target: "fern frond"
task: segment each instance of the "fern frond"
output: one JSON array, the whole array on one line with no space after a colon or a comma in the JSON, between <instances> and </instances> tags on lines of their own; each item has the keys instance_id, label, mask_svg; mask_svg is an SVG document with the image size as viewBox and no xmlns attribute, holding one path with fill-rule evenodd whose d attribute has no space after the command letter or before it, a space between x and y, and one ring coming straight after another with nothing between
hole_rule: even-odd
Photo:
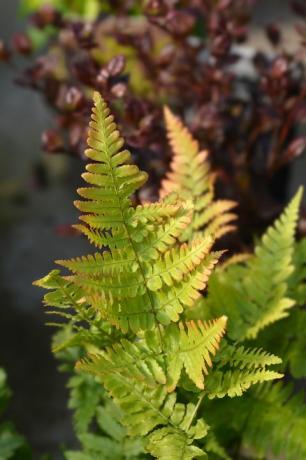
<instances>
[{"instance_id":1,"label":"fern frond","mask_svg":"<svg viewBox=\"0 0 306 460\"><path fill-rule=\"evenodd\" d=\"M290 281L294 268L293 261L294 239L299 207L303 190L299 190L287 208L273 226L269 228L255 248L255 254L249 257L242 263L232 264L216 272L210 279L208 298L202 300L198 308L207 314L204 318L215 317L225 313L229 318L229 327L228 332L231 338L235 340L252 339L256 338L259 332L275 322L287 317L291 308L295 305L295 301L290 295Z\"/></svg>"},{"instance_id":2,"label":"fern frond","mask_svg":"<svg viewBox=\"0 0 306 460\"><path fill-rule=\"evenodd\" d=\"M173 248L168 251L152 266L151 266L147 275L148 285L149 289L153 291L157 291L162 288L164 284L171 287L176 282L181 282L188 271L190 272L194 269L204 260L212 246L212 239L208 236L206 239L194 241L191 245L183 244L178 248Z\"/></svg>"},{"instance_id":3,"label":"fern frond","mask_svg":"<svg viewBox=\"0 0 306 460\"><path fill-rule=\"evenodd\" d=\"M282 378L283 374L277 373L279 372L263 369L257 370L232 370L223 372L215 371L210 374L207 379L207 390L209 399L222 398L227 395L232 398L235 397L240 396L253 385L268 381Z\"/></svg>"},{"instance_id":4,"label":"fern frond","mask_svg":"<svg viewBox=\"0 0 306 460\"><path fill-rule=\"evenodd\" d=\"M212 431L210 431L205 439L205 451L209 454L211 453L217 456L217 458L224 460L232 460L225 450L220 444Z\"/></svg>"},{"instance_id":5,"label":"fern frond","mask_svg":"<svg viewBox=\"0 0 306 460\"><path fill-rule=\"evenodd\" d=\"M246 446L250 446L256 451L258 455L267 455L271 453L277 457L280 456L286 460L306 459L306 442L305 438L306 426L306 406L304 402L304 395L301 393L292 395L292 387L278 383L273 385L269 384L260 387L252 392L249 396L252 400L252 417L249 417L245 428L243 440Z\"/></svg>"},{"instance_id":6,"label":"fern frond","mask_svg":"<svg viewBox=\"0 0 306 460\"><path fill-rule=\"evenodd\" d=\"M179 240L192 219L193 207L190 201L183 202L178 199L133 207L129 197L146 179L146 175L135 166L126 163L130 161L130 153L122 149L123 141L105 103L99 94L95 94L93 111L89 134L87 156L96 162L86 166L87 172L82 176L91 186L77 190L84 200L74 203L84 213L80 218L85 223L77 226L101 252L68 260L60 260L56 262L69 270L73 274L64 278L62 282L75 287L76 291L82 293L81 300L98 314L125 332L129 329L135 332L179 320L179 316L185 306L191 306L199 295L199 291L204 288L209 275L218 257L217 253L210 258L210 252L213 241L211 237L199 238L191 244L180 244ZM49 303L51 292L44 302Z\"/></svg>"},{"instance_id":7,"label":"fern frond","mask_svg":"<svg viewBox=\"0 0 306 460\"><path fill-rule=\"evenodd\" d=\"M302 189L300 189L284 212L271 228L270 227L263 237L260 244L255 247L255 256L248 261L249 271L249 276L245 284L248 296L255 304L258 309L257 318L249 328L246 333L246 337L253 338L257 336L258 332L270 324L283 318L288 316L288 310L294 306L294 300L288 297L288 280L293 271L293 260L294 240L299 208L302 196Z\"/></svg>"},{"instance_id":8,"label":"fern frond","mask_svg":"<svg viewBox=\"0 0 306 460\"><path fill-rule=\"evenodd\" d=\"M116 403L123 411L122 423L127 426L128 432L131 436L143 436L146 440L146 447L149 452L161 460L173 458L192 459L205 454L202 450L193 445L194 440L203 438L207 432L207 426L201 418L194 423L194 418L196 414L196 408L194 404L190 403L186 405L176 402L176 393L168 394L166 386L154 381L152 368L144 364L140 369L141 363L136 362L127 369L127 361L123 362L119 353L114 350L110 355L104 354L98 358L98 361L86 362L81 362L78 367L84 371L94 372L101 377L104 385ZM177 457L178 451L181 456ZM159 440L158 446L155 444Z\"/></svg>"},{"instance_id":9,"label":"fern frond","mask_svg":"<svg viewBox=\"0 0 306 460\"><path fill-rule=\"evenodd\" d=\"M298 305L303 307L306 302L306 239L305 237L299 241L295 244L293 260L294 266L294 271L289 279L290 297L294 299Z\"/></svg>"},{"instance_id":10,"label":"fern frond","mask_svg":"<svg viewBox=\"0 0 306 460\"><path fill-rule=\"evenodd\" d=\"M246 348L242 345L232 345L226 344L222 349L221 353L219 356L220 361L231 366L237 367L239 370L246 369L253 369L264 368L267 366L279 364L283 361L279 357L271 354L259 348Z\"/></svg>"},{"instance_id":11,"label":"fern frond","mask_svg":"<svg viewBox=\"0 0 306 460\"><path fill-rule=\"evenodd\" d=\"M175 388L184 367L188 376L200 390L204 388L204 376L208 374L209 369L212 365L212 359L219 347L219 343L225 332L226 318L222 317L216 320L205 323L200 321L175 324L161 329L163 338L167 351L168 356L164 357L155 331L147 332L144 340L140 340L136 343L132 343L124 339L118 344L97 355L93 355L90 362L86 363L86 369L90 370L100 377L104 375L105 369L109 372L115 370L132 377L136 380L144 380L148 386L152 386L156 382L167 385L167 391L172 392Z\"/></svg>"},{"instance_id":12,"label":"fern frond","mask_svg":"<svg viewBox=\"0 0 306 460\"><path fill-rule=\"evenodd\" d=\"M194 233L199 232L199 235L204 236L211 234L216 239L235 229L233 222L237 216L231 210L236 206L235 202L228 200L214 200L214 187L215 175L211 172L207 158L208 154L207 151L200 151L198 142L193 138L191 134L178 118L166 107L164 112L169 141L173 151L173 158L171 164L171 170L163 181L160 192L160 196L163 197L171 193L175 192L186 200L192 198L195 208L191 225L182 236L182 240L187 240L191 238Z\"/></svg>"},{"instance_id":13,"label":"fern frond","mask_svg":"<svg viewBox=\"0 0 306 460\"><path fill-rule=\"evenodd\" d=\"M168 383L168 391L172 391L176 386L184 367L187 374L199 389L204 389L204 376L208 374L208 370L212 365L211 357L215 355L219 347L219 343L225 332L227 318L224 316L216 320L209 322L193 321L186 323L180 323L180 328L174 327L167 328L166 340L169 364L168 371L168 376L170 380Z\"/></svg>"},{"instance_id":14,"label":"fern frond","mask_svg":"<svg viewBox=\"0 0 306 460\"><path fill-rule=\"evenodd\" d=\"M278 359L260 350L251 350L236 346L220 346L227 320L223 313L208 321L184 321L200 296L222 252L211 252L214 241L213 236L219 236L231 226L232 216L230 212L233 203L213 201L213 177L206 162L198 151L198 145L174 117L170 117L178 131L173 137L173 146L180 150L173 175L180 174L177 165L181 164L184 175L189 166L196 184L193 205L187 192L184 201L174 194L156 203L133 207L130 197L146 179L146 174L130 163L131 155L123 147L123 141L103 99L95 93L92 119L90 125L87 155L94 162L86 166L87 172L82 176L89 186L79 189L80 200L75 203L83 214L78 227L99 250L93 254L57 262L70 272L66 277L55 270L35 284L51 290L45 297L45 303L67 321L67 335L63 334L55 346L62 353L78 353L80 359L77 369L93 375L102 383L107 393L121 410L120 423L127 427L127 435L144 438L147 452L160 460L191 459L205 456L201 441L207 435L208 427L202 418L197 415L202 399L239 396L253 384L282 377L269 366L280 363ZM110 432L94 410L96 396L86 392L84 407L80 407L82 422L78 427L79 435L88 458L111 458L114 451L119 459L123 451L117 441L122 440L120 427ZM259 308L251 296L246 305L252 314L243 316L248 329L257 318ZM82 378L75 377L71 382L76 409L80 404L79 392L82 388ZM101 424L103 436L86 432L91 420ZM189 243L180 243L189 238L188 233L203 225L207 228ZM253 277L258 267L248 262ZM228 300L220 289L221 305ZM246 297L239 294L237 298L244 304ZM190 148L191 157L186 157L185 149ZM248 292L247 276L243 293ZM277 280L283 282L286 277L278 275ZM227 269L219 272L226 279ZM184 177L181 182L187 187L188 180ZM202 389L196 405L193 401ZM261 303L267 298L259 294ZM240 292L234 282L232 288ZM278 247L272 234L272 243Z\"/></svg>"},{"instance_id":15,"label":"fern frond","mask_svg":"<svg viewBox=\"0 0 306 460\"><path fill-rule=\"evenodd\" d=\"M260 349L247 349L242 346L237 347L225 343L216 358L216 366L209 374L207 378L207 390L209 399L222 398L227 395L230 397L240 396L253 385L259 383L271 380L282 378L283 375L273 370L269 369L269 366L277 365L281 363L281 359Z\"/></svg>"}]
</instances>

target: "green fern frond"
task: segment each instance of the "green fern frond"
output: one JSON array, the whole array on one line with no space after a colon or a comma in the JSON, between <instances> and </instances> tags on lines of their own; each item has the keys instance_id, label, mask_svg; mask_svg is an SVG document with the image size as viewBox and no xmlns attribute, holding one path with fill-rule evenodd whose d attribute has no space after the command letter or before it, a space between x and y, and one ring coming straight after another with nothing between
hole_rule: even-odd
<instances>
[{"instance_id":1,"label":"green fern frond","mask_svg":"<svg viewBox=\"0 0 306 460\"><path fill-rule=\"evenodd\" d=\"M284 375L272 370L268 370L264 369L252 370L232 370L223 372L219 371L214 371L207 377L207 390L209 399L222 398L227 395L232 398L235 397L240 396L253 385L268 381L282 378Z\"/></svg>"},{"instance_id":2,"label":"green fern frond","mask_svg":"<svg viewBox=\"0 0 306 460\"><path fill-rule=\"evenodd\" d=\"M300 189L284 212L271 228L270 227L263 237L260 244L255 247L255 256L247 262L249 269L249 275L245 285L248 297L254 302L258 309L257 318L249 328L246 333L246 337L253 338L257 336L258 332L270 324L283 318L288 316L288 310L294 306L294 300L288 297L288 280L293 271L293 261L294 241L299 209L303 191Z\"/></svg>"},{"instance_id":3,"label":"green fern frond","mask_svg":"<svg viewBox=\"0 0 306 460\"><path fill-rule=\"evenodd\" d=\"M171 170L163 181L159 196L164 197L171 193L175 192L184 199L192 199L195 207L195 210L191 224L181 237L182 240L188 240L198 233L202 236L211 235L216 239L235 229L233 222L237 216L231 211L236 206L235 202L228 200L214 200L214 186L215 176L211 171L207 158L208 154L207 151L200 151L198 142L193 138L191 134L178 118L166 107L164 111L169 141L173 151L173 157L171 165Z\"/></svg>"},{"instance_id":4,"label":"green fern frond","mask_svg":"<svg viewBox=\"0 0 306 460\"><path fill-rule=\"evenodd\" d=\"M250 398L252 398L252 417L249 417L245 429L243 439L246 446L251 446L258 455L267 455L271 453L277 457L281 456L285 460L293 460L306 458L306 442L305 438L306 426L306 406L304 402L304 395L301 393L292 395L292 387L283 385L279 383L274 385L268 384L259 387L250 394Z\"/></svg>"},{"instance_id":5,"label":"green fern frond","mask_svg":"<svg viewBox=\"0 0 306 460\"><path fill-rule=\"evenodd\" d=\"M204 389L204 376L208 374L208 370L212 365L212 359L219 347L219 343L225 332L226 322L226 317L222 317L216 320L205 323L201 321L182 323L161 329L162 338L167 350L167 356L163 358L163 351L160 346L156 333L152 331L147 332L144 340L140 340L136 343L132 343L124 339L118 344L101 353L92 356L90 361L80 365L82 369L93 372L98 376L103 377L105 372L119 371L138 380L146 381L147 386L154 386L155 382L162 384L167 384L167 391L172 392L175 388L184 367L187 374L199 389Z\"/></svg>"},{"instance_id":6,"label":"green fern frond","mask_svg":"<svg viewBox=\"0 0 306 460\"><path fill-rule=\"evenodd\" d=\"M253 369L264 368L267 366L280 364L282 361L279 357L271 354L259 348L246 348L242 345L237 344L235 346L227 344L222 346L219 356L219 360L225 364L236 367L241 370L244 369Z\"/></svg>"},{"instance_id":7,"label":"green fern frond","mask_svg":"<svg viewBox=\"0 0 306 460\"><path fill-rule=\"evenodd\" d=\"M267 381L278 379L284 377L280 373L270 369L269 366L273 366L282 363L281 359L260 349L256 349L246 348L242 346L236 346L224 343L215 360L215 366L206 378L207 385L206 389L209 399L222 398L227 395L232 398L233 397L240 396L253 385Z\"/></svg>"},{"instance_id":8,"label":"green fern frond","mask_svg":"<svg viewBox=\"0 0 306 460\"><path fill-rule=\"evenodd\" d=\"M96 362L81 362L78 367L84 371L95 372L100 375L106 388L123 412L122 423L127 426L128 432L131 436L144 436L147 443L146 447L150 453L160 459L172 458L191 459L200 454L205 455L202 450L192 445L194 440L202 438L207 434L207 427L202 419L193 424L197 408L191 403L186 405L176 402L176 393L169 395L165 385L159 384L154 378L156 370L144 362L135 360L132 366L128 366L129 361L122 359L121 352L114 349L110 355L103 354L103 359L101 355ZM161 440L159 445L154 444L157 439ZM179 451L181 457L177 456Z\"/></svg>"},{"instance_id":9,"label":"green fern frond","mask_svg":"<svg viewBox=\"0 0 306 460\"><path fill-rule=\"evenodd\" d=\"M215 455L218 459L227 460L232 460L230 456L228 455L226 451L220 444L212 431L209 431L209 432L205 439L205 450L209 455L211 454Z\"/></svg>"},{"instance_id":10,"label":"green fern frond","mask_svg":"<svg viewBox=\"0 0 306 460\"><path fill-rule=\"evenodd\" d=\"M125 428L119 423L122 415L118 407L114 405L111 401L106 400L105 405L94 405L95 424L98 429L94 432L84 431L78 433L78 438L82 446L82 451L70 451L64 453L67 460L87 459L85 460L97 460L101 459L106 460L143 460L147 458L144 453L144 446L141 438L131 438L127 436ZM101 394L101 385L99 385L100 391ZM80 401L82 407L82 401Z\"/></svg>"},{"instance_id":11,"label":"green fern frond","mask_svg":"<svg viewBox=\"0 0 306 460\"><path fill-rule=\"evenodd\" d=\"M287 317L291 308L295 305L295 301L290 295L290 280L294 269L293 260L295 232L302 189L300 189L287 208L273 226L269 228L255 248L255 254L249 257L241 263L231 265L216 271L210 279L208 298L202 300L197 309L200 313L205 312L204 319L222 314L226 314L229 318L229 327L228 332L231 338L235 340L252 339L256 338L259 332L275 322Z\"/></svg>"},{"instance_id":12,"label":"green fern frond","mask_svg":"<svg viewBox=\"0 0 306 460\"><path fill-rule=\"evenodd\" d=\"M305 237L299 241L295 244L293 260L294 266L294 271L289 279L290 297L294 299L298 305L303 307L306 302L306 239Z\"/></svg>"}]
</instances>

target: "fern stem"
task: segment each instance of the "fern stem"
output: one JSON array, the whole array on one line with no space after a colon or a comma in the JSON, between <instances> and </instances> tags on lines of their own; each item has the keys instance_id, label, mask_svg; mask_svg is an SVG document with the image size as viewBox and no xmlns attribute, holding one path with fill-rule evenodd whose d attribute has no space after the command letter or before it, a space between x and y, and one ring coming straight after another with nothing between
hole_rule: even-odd
<instances>
[{"instance_id":1,"label":"fern stem","mask_svg":"<svg viewBox=\"0 0 306 460\"><path fill-rule=\"evenodd\" d=\"M200 395L200 396L198 400L192 415L191 417L186 431L188 431L190 428L196 416L200 406L205 396L205 391L203 391Z\"/></svg>"}]
</instances>

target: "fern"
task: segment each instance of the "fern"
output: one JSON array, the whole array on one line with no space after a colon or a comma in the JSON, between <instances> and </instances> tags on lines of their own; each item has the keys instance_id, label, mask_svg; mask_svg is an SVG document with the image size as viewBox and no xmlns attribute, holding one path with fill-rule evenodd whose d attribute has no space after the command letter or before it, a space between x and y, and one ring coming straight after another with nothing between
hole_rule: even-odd
<instances>
[{"instance_id":1,"label":"fern","mask_svg":"<svg viewBox=\"0 0 306 460\"><path fill-rule=\"evenodd\" d=\"M264 362L277 364L283 371L290 371L295 378L306 376L305 347L305 313L301 307L305 304L304 287L304 266L305 262L304 239L295 245L294 236L302 190L300 190L279 219L266 233L256 246L254 255L249 255L246 260L238 260L217 270L210 278L207 297L200 299L195 310L186 316L189 317L206 319L222 313L227 314L229 322L228 329L229 336L242 343L247 339L248 347L252 344L251 340L258 346L280 355L283 359L282 364L273 357L271 362L268 354L255 350L247 351L242 344L233 348L223 347L219 356L224 357L237 368L226 372L218 372L218 362L206 380L206 388L212 398L221 397L225 394L235 396L245 390L256 378L256 369L252 367L253 358L264 367ZM306 409L302 396L290 398L290 387L277 385L261 386L247 395L245 400L237 400L220 406L216 403L210 408L216 411L216 416L208 419L217 432L222 433L227 429L242 437L238 444L238 450L249 448L263 458L268 458L271 451L276 455L281 455L286 459L305 458L304 429ZM226 421L219 428L217 419L219 410ZM247 376L249 364L252 369L252 377ZM225 440L225 444L233 444L235 439ZM260 368L259 374L267 372ZM236 377L240 381L236 385ZM212 393L210 385L214 388Z\"/></svg>"},{"instance_id":2,"label":"fern","mask_svg":"<svg viewBox=\"0 0 306 460\"><path fill-rule=\"evenodd\" d=\"M233 264L224 269L217 272L210 279L208 300L201 301L198 309L206 312L210 311L210 315L218 315L221 311L229 317L229 334L234 340L252 339L257 337L259 332L271 324L288 316L290 310L295 304L294 299L290 297L290 281L294 268L293 261L295 232L299 206L301 200L302 190L300 190L275 224L269 228L255 248L254 255L248 257L243 264Z\"/></svg>"},{"instance_id":3,"label":"fern","mask_svg":"<svg viewBox=\"0 0 306 460\"><path fill-rule=\"evenodd\" d=\"M302 393L293 395L291 386L284 386L280 384L261 386L251 394L253 399L252 412L252 417L249 417L243 434L244 441L246 445L250 445L260 455L270 451L276 456L282 455L285 460L293 460L306 458L306 443L305 439L306 423L306 407L304 403L304 396Z\"/></svg>"},{"instance_id":4,"label":"fern","mask_svg":"<svg viewBox=\"0 0 306 460\"><path fill-rule=\"evenodd\" d=\"M194 211L191 224L186 230L181 238L186 241L192 236L199 234L204 235L213 235L216 240L225 234L235 229L233 222L237 217L231 210L236 206L235 202L227 200L219 200L215 201L214 194L214 189L215 175L211 172L209 163L207 159L208 155L208 151L200 151L198 142L194 139L191 134L176 116L166 107L164 111L165 118L169 141L173 152L173 158L171 164L171 170L163 181L160 192L160 196L164 197L171 193L176 193L185 199L191 199L194 204Z\"/></svg>"},{"instance_id":5,"label":"fern","mask_svg":"<svg viewBox=\"0 0 306 460\"><path fill-rule=\"evenodd\" d=\"M29 448L25 440L16 430L12 423L3 420L2 418L8 403L11 396L11 392L7 384L7 379L5 371L0 367L0 434L0 460L31 460L32 456Z\"/></svg>"},{"instance_id":6,"label":"fern","mask_svg":"<svg viewBox=\"0 0 306 460\"><path fill-rule=\"evenodd\" d=\"M289 460L304 459L306 446L305 437L306 410L303 393L294 392L292 385L285 385L279 382L275 383L269 382L254 387L241 398L229 399L218 399L210 401L206 409L208 411L206 417L209 423L213 428L219 443L232 447L230 456L234 459L238 458L279 459ZM217 457L224 458L216 453Z\"/></svg>"},{"instance_id":7,"label":"fern","mask_svg":"<svg viewBox=\"0 0 306 460\"><path fill-rule=\"evenodd\" d=\"M290 296L294 299L298 306L304 306L306 302L306 238L305 238L296 243L294 249L293 262L294 266L294 270L289 280Z\"/></svg>"},{"instance_id":8,"label":"fern","mask_svg":"<svg viewBox=\"0 0 306 460\"><path fill-rule=\"evenodd\" d=\"M64 454L67 460L93 460L97 459L110 460L144 460L145 458L143 443L140 438L130 438L126 436L126 431L120 423L121 413L117 406L107 400L104 406L95 406L95 421L98 428L97 432L93 433L87 430L78 434L79 439L82 446L82 451L68 451ZM89 378L88 374L86 377Z\"/></svg>"},{"instance_id":9,"label":"fern","mask_svg":"<svg viewBox=\"0 0 306 460\"><path fill-rule=\"evenodd\" d=\"M103 353L100 357L93 358L91 362L83 362L80 366L83 370L97 373L101 377L106 388L120 408L124 411L122 423L128 427L128 434L135 436L143 436L147 438L147 448L151 454L160 459L172 458L192 459L204 454L200 449L192 445L193 440L206 436L207 427L203 421L199 420L196 424L192 424L196 411L194 405L190 403L186 405L176 402L176 393L168 394L166 386L159 382L164 380L164 376L156 361L150 357L146 360L133 360L134 354L132 350L136 348L136 344L129 344L130 360L126 357L127 352L122 344L120 348L116 346L113 350Z\"/></svg>"},{"instance_id":10,"label":"fern","mask_svg":"<svg viewBox=\"0 0 306 460\"><path fill-rule=\"evenodd\" d=\"M67 459L98 458L111 458L114 453L120 458L129 458L119 445L115 434L108 431L102 422L102 434L90 431L91 422L98 419L98 410L106 415L107 398L104 391L113 399L120 411L119 423L125 425L128 436L141 438L146 452L161 460L185 460L205 456L205 439L209 427L199 412L211 398L240 395L253 384L282 377L279 373L269 369L280 360L257 350L246 350L229 343L226 355L224 337L227 319L222 313L209 321L186 321L186 317L202 294L212 271L222 253L210 250L221 231L219 226L214 235L208 235L214 227L210 226L209 232L200 233L190 242L183 242L199 205L186 198L172 196L158 202L132 207L130 196L146 181L146 174L130 163L130 153L123 149L123 142L104 100L95 93L92 119L90 124L87 156L94 162L86 166L87 171L83 176L90 186L77 190L84 200L75 203L83 213L78 229L101 251L57 263L70 272L64 277L57 269L34 284L49 289L44 300L50 311L65 321L58 324L62 329L56 336L54 347L57 354L71 353L72 360L79 360L77 368L81 373L70 380L72 391L70 404L76 411L76 429L84 451L67 453ZM90 387L96 388L95 380L80 377L85 373L102 382L101 394L90 391ZM72 352L79 347L79 354Z\"/></svg>"}]
</instances>

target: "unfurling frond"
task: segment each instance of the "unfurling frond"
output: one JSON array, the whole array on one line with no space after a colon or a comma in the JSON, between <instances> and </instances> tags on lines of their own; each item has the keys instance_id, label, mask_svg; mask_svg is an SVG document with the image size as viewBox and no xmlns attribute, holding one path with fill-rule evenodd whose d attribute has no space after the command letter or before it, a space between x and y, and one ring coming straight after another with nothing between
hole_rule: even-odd
<instances>
[{"instance_id":1,"label":"unfurling frond","mask_svg":"<svg viewBox=\"0 0 306 460\"><path fill-rule=\"evenodd\" d=\"M192 238L194 233L198 232L202 235L207 235L211 234L216 239L235 229L233 222L237 217L231 210L237 205L233 201L225 200L219 200L215 201L214 194L214 187L215 175L211 172L209 163L207 159L208 154L207 151L200 151L198 142L193 138L191 134L178 118L166 107L164 112L169 141L173 152L173 158L171 164L171 170L163 181L160 193L160 197L164 197L174 192L184 199L192 199L195 208L191 224L181 237L184 241Z\"/></svg>"}]
</instances>

